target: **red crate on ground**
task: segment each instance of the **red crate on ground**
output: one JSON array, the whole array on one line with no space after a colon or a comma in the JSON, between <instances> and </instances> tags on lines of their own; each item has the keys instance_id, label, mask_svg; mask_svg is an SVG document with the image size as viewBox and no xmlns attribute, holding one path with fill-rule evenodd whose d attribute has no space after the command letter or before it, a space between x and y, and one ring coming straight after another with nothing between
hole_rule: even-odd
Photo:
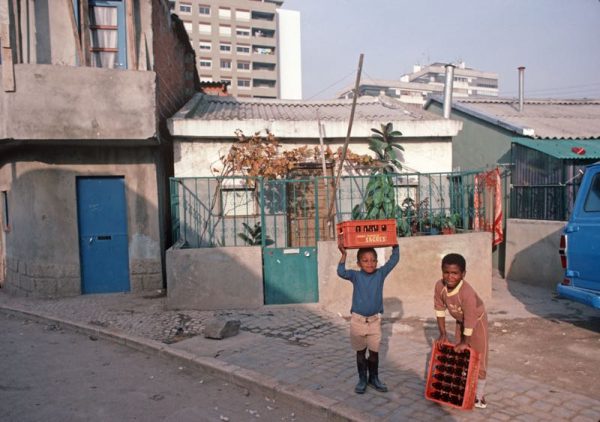
<instances>
[{"instance_id":1,"label":"red crate on ground","mask_svg":"<svg viewBox=\"0 0 600 422\"><path fill-rule=\"evenodd\" d=\"M337 224L337 233L338 243L349 249L353 249L367 247L379 247L392 246L397 244L396 223L396 219L386 219L382 220L357 220L345 221Z\"/></svg>"},{"instance_id":2,"label":"red crate on ground","mask_svg":"<svg viewBox=\"0 0 600 422\"><path fill-rule=\"evenodd\" d=\"M479 368L479 354L471 348L463 353L453 352L454 345L450 343L442 343L434 342L427 376L425 394L426 399L459 409L466 410L472 409L474 405Z\"/></svg>"}]
</instances>

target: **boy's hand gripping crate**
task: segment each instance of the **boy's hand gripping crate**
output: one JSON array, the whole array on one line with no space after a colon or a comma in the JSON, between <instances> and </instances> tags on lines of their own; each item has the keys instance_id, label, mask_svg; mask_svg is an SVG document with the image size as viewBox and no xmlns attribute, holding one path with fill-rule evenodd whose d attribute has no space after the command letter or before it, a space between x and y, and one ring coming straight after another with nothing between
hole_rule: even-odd
<instances>
[{"instance_id":1,"label":"boy's hand gripping crate","mask_svg":"<svg viewBox=\"0 0 600 422\"><path fill-rule=\"evenodd\" d=\"M396 219L385 219L383 220L354 220L346 221L336 224L337 232L338 244L342 245L347 249L354 249L366 247L379 247L392 246L397 244Z\"/></svg>"},{"instance_id":2,"label":"boy's hand gripping crate","mask_svg":"<svg viewBox=\"0 0 600 422\"><path fill-rule=\"evenodd\" d=\"M479 369L479 354L470 347L463 353L454 352L454 345L450 343L440 343L436 341L433 344L425 392L426 399L463 410L473 409Z\"/></svg>"}]
</instances>

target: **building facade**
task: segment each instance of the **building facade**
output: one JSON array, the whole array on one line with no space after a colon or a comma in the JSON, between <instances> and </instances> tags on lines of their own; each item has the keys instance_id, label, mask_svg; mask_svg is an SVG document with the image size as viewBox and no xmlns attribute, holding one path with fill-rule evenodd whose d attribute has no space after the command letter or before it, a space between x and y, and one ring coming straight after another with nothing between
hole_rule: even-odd
<instances>
[{"instance_id":1,"label":"building facade","mask_svg":"<svg viewBox=\"0 0 600 422\"><path fill-rule=\"evenodd\" d=\"M412 73L403 75L399 80L364 80L359 86L359 95L375 96L384 95L396 98L403 102L419 104L424 104L428 94L442 95L444 90L446 63L434 63L426 66L414 65ZM481 71L467 67L464 62L455 63L453 87L453 96L458 98L477 97L498 97L498 75L494 73ZM339 98L352 98L353 87L348 87L339 94Z\"/></svg>"},{"instance_id":2,"label":"building facade","mask_svg":"<svg viewBox=\"0 0 600 422\"><path fill-rule=\"evenodd\" d=\"M0 8L0 22L12 36L2 40L2 79L0 100L0 287L11 294L45 297L68 296L90 293L154 291L163 287L163 256L169 241L168 177L173 175L172 143L165 121L190 98L198 85L193 53L181 21L171 14L166 0L115 1L105 0L87 0L63 2L16 0L12 9Z\"/></svg>"},{"instance_id":3,"label":"building facade","mask_svg":"<svg viewBox=\"0 0 600 422\"><path fill-rule=\"evenodd\" d=\"M171 3L175 12L184 23L193 48L196 52L196 65L201 81L220 81L229 82L229 93L234 96L243 97L301 99L300 42L299 12L279 9L284 2L279 0L178 0Z\"/></svg>"}]
</instances>

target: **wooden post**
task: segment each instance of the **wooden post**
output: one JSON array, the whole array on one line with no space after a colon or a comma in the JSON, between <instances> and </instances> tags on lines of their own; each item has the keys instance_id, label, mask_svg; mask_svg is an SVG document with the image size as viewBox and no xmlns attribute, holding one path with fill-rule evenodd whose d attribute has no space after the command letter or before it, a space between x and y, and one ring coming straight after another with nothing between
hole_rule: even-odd
<instances>
[{"instance_id":1,"label":"wooden post","mask_svg":"<svg viewBox=\"0 0 600 422\"><path fill-rule=\"evenodd\" d=\"M319 131L320 153L322 164L323 177L327 176L326 169L326 165L325 156L322 126L319 113L319 108L317 108L316 113Z\"/></svg>"},{"instance_id":2,"label":"wooden post","mask_svg":"<svg viewBox=\"0 0 600 422\"><path fill-rule=\"evenodd\" d=\"M147 62L147 58L146 39L145 32L141 32L140 42L139 53L138 66L138 70L143 71L149 70L148 69Z\"/></svg>"},{"instance_id":3,"label":"wooden post","mask_svg":"<svg viewBox=\"0 0 600 422\"><path fill-rule=\"evenodd\" d=\"M359 92L359 88L364 54L360 54L355 85L350 117L347 133L342 152L335 181L333 187L333 193L328 214L328 224L332 224L333 216L333 209L335 204L336 194L341 174L343 167L343 163L345 160L349 142L351 134L356 104Z\"/></svg>"}]
</instances>

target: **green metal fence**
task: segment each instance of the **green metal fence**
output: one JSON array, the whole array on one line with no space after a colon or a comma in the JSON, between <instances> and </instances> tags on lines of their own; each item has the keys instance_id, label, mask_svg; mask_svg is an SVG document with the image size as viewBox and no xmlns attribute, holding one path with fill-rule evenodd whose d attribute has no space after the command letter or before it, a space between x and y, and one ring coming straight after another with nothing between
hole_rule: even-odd
<instances>
[{"instance_id":1,"label":"green metal fence","mask_svg":"<svg viewBox=\"0 0 600 422\"><path fill-rule=\"evenodd\" d=\"M364 208L366 187L371 177L391 177L394 201L397 206L393 217L398 219L399 236L408 236L421 234L436 234L445 226L450 226L458 230L472 230L476 215L485 216L490 200L488 190L476 188L476 176L480 171L467 172L435 173L406 173L383 176L342 176L334 195L334 181L332 177L314 177L298 179L268 180L260 178L238 177L219 178L215 177L171 178L171 207L173 240L183 247L193 248L255 245L282 247L315 245L318 240L334 239L334 223L352 219L353 212ZM479 195L479 207L474 209L475 195Z\"/></svg>"}]
</instances>

